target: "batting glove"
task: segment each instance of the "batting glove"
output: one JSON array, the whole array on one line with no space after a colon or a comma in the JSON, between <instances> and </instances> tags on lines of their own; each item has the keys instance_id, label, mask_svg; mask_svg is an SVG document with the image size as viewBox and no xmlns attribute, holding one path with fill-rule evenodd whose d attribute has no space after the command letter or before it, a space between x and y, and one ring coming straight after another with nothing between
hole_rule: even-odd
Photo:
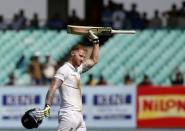
<instances>
[{"instance_id":1,"label":"batting glove","mask_svg":"<svg viewBox=\"0 0 185 131\"><path fill-rule=\"evenodd\" d=\"M40 120L44 119L45 118L49 117L50 113L50 106L46 104L44 109L42 110L40 110L36 111L36 117Z\"/></svg>"},{"instance_id":2,"label":"batting glove","mask_svg":"<svg viewBox=\"0 0 185 131\"><path fill-rule=\"evenodd\" d=\"M98 44L99 43L99 39L98 36L96 36L92 30L89 30L89 37L88 37L90 41L94 43L94 44Z\"/></svg>"}]
</instances>

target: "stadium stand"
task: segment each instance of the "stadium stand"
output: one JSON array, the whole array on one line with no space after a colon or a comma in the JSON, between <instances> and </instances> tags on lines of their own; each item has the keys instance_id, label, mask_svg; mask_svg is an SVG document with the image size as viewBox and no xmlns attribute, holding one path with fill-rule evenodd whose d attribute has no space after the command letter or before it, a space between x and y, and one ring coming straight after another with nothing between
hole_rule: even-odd
<instances>
[{"instance_id":1,"label":"stadium stand","mask_svg":"<svg viewBox=\"0 0 185 131\"><path fill-rule=\"evenodd\" d=\"M123 76L128 72L134 79L135 84L138 84L142 79L144 74L147 74L152 80L153 84L160 85L170 85L170 76L175 68L178 67L185 73L185 54L184 56L185 48L185 31L179 29L169 30L165 29L155 30L148 29L141 31L135 35L120 35L122 34L115 35L108 40L105 44L101 46L100 56L100 60L98 64L91 70L83 75L82 76L82 84L85 84L87 82L89 74L93 74L97 79L101 75L103 75L109 84L117 85L122 84ZM81 37L73 35L69 35L64 31L38 30L29 30L13 31L8 30L6 31L0 31L0 60L1 58L0 67L1 71L0 80L0 84L3 85L8 82L8 75L13 71L17 79L17 84L19 85L30 84L30 79L29 75L25 72L31 56L38 52L41 56L45 54L49 53L55 61L58 61L66 56L68 50L74 45L78 43L81 39ZM26 59L24 68L16 69L16 63L24 53ZM41 62L43 61L42 57L40 58Z\"/></svg>"},{"instance_id":2,"label":"stadium stand","mask_svg":"<svg viewBox=\"0 0 185 131\"><path fill-rule=\"evenodd\" d=\"M116 35L112 38L106 43L104 45L101 49L100 60L97 66L87 73L92 74L98 77L102 74L110 84L118 85L122 83L123 77L126 73L130 73L134 80L137 85L141 81L144 74L148 74L154 85L169 85L170 81L169 79L171 74L174 69L180 65L180 69L181 67L184 73L185 69L184 64L185 55L184 57L183 53L185 50L185 34L184 30L169 30L165 29L157 30L152 30L148 29L140 32L134 36L126 35ZM88 80L86 75L81 77L83 81Z\"/></svg>"},{"instance_id":3,"label":"stadium stand","mask_svg":"<svg viewBox=\"0 0 185 131\"><path fill-rule=\"evenodd\" d=\"M29 31L31 30L12 31L6 30L8 31L0 32L0 57L1 61L0 65L1 73L0 80L0 84L3 85L8 82L8 75L12 72L14 72L18 80L18 84L28 84L30 80L29 76L25 73L26 69L30 59L30 57L36 53L38 53L42 56L46 55L47 53L51 54L52 58L57 61L65 56L67 52L67 49L69 49L75 44L82 39L81 38L80 36L71 35L67 35L66 31L60 31L60 32L48 30L39 30ZM26 59L24 68L16 69L16 64L17 62L23 54L26 56Z\"/></svg>"}]
</instances>

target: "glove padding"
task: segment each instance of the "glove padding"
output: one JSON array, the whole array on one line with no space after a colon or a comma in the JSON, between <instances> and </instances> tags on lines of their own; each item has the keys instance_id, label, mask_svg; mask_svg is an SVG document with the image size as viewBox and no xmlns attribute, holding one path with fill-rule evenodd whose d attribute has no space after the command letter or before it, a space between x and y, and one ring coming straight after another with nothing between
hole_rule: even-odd
<instances>
[{"instance_id":1,"label":"glove padding","mask_svg":"<svg viewBox=\"0 0 185 131\"><path fill-rule=\"evenodd\" d=\"M96 36L92 30L89 30L89 36L88 37L89 41L95 43L93 44L98 44L99 43L99 39L97 35Z\"/></svg>"},{"instance_id":2,"label":"glove padding","mask_svg":"<svg viewBox=\"0 0 185 131\"><path fill-rule=\"evenodd\" d=\"M48 105L46 105L44 109L36 111L35 112L37 119L42 120L45 118L49 117L50 115L50 106Z\"/></svg>"}]
</instances>

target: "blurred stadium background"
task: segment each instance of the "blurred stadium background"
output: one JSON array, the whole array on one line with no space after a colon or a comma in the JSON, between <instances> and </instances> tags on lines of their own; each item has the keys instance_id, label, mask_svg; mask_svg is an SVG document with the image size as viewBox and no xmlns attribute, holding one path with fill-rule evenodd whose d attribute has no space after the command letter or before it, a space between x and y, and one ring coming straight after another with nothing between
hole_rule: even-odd
<instances>
[{"instance_id":1,"label":"blurred stadium background","mask_svg":"<svg viewBox=\"0 0 185 131\"><path fill-rule=\"evenodd\" d=\"M68 54L68 50L72 48L75 44L82 43L87 49L87 56L91 51L91 45L84 36L70 35L66 33L66 27L68 24L94 26L110 26L116 29L134 29L138 32L134 35L122 35L120 34L107 37L103 36L100 37L101 45L99 63L88 72L81 76L81 81L82 87L86 87L95 90L101 88L109 90L109 87L114 87L132 88L140 86L165 88L167 87L172 88L179 86L183 88L184 84L185 64L185 1L181 0L111 0L54 0L31 0L27 1L23 0L0 0L0 82L1 102L2 110L0 109L1 122L7 122L7 120L3 120L3 114L7 113L5 109L13 111L14 106L8 107L3 107L5 95L10 92L13 88L17 88L17 95L21 88L25 90L30 87L47 88L55 71L65 61ZM135 129L137 124L134 124L132 128L122 128L119 130L146 130L144 129ZM94 125L93 131L102 130ZM9 130L3 128L4 126L0 125L0 130ZM11 130L19 130L20 126L18 129L14 128ZM178 124L173 127L180 127ZM185 101L183 97L179 99ZM182 129L173 129L177 131ZM137 107L133 106L136 111ZM114 128L112 130L117 131ZM110 90L115 90L111 88Z\"/></svg>"}]
</instances>

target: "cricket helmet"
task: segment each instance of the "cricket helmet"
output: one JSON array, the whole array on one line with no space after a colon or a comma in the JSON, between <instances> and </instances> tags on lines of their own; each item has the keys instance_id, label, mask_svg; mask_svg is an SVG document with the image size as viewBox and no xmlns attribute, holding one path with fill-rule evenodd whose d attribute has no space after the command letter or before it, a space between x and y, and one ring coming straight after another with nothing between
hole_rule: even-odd
<instances>
[{"instance_id":1,"label":"cricket helmet","mask_svg":"<svg viewBox=\"0 0 185 131\"><path fill-rule=\"evenodd\" d=\"M27 129L29 129L38 128L39 126L42 122L42 120L38 120L35 113L34 112L39 109L33 108L35 109L31 109L25 112L26 113L22 116L21 121L23 126Z\"/></svg>"}]
</instances>

